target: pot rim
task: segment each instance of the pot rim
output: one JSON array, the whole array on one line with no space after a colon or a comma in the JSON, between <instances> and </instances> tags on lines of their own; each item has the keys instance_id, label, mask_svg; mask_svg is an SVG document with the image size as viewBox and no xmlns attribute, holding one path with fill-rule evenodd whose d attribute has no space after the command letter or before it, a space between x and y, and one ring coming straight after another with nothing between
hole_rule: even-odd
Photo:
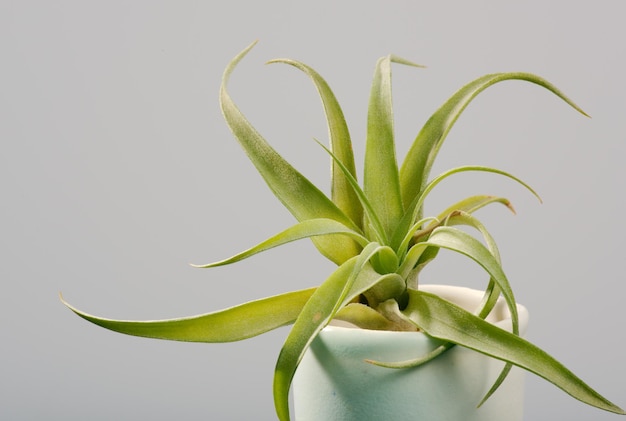
<instances>
[{"instance_id":1,"label":"pot rim","mask_svg":"<svg viewBox=\"0 0 626 421\"><path fill-rule=\"evenodd\" d=\"M456 304L469 311L474 311L480 303L484 294L484 290L479 290L467 287L439 284L424 284L419 287L420 290L431 293ZM374 335L418 335L427 336L422 332L416 332L396 331L363 329L349 323L340 321L332 321L321 332L336 333L351 331L362 331ZM495 306L486 319L492 324L508 331L512 331L512 321L510 317L510 312L504 298L500 296ZM519 322L520 337L526 334L529 318L529 314L527 308L523 305L517 302L517 307Z\"/></svg>"}]
</instances>

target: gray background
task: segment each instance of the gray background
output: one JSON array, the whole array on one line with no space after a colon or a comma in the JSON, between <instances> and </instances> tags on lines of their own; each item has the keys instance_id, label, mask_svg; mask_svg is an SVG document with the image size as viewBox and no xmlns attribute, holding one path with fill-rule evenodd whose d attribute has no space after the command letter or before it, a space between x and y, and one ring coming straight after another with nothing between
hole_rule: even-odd
<instances>
[{"instance_id":1,"label":"gray background","mask_svg":"<svg viewBox=\"0 0 626 421\"><path fill-rule=\"evenodd\" d=\"M310 138L326 139L326 129L316 91L304 76L286 65L262 65L268 58L292 57L312 65L329 81L345 109L360 167L370 80L377 57L392 53L429 66L427 70L394 67L396 133L401 157L427 117L462 84L491 71L533 71L554 82L594 117L586 119L542 89L516 81L500 84L480 96L460 119L442 150L436 171L463 164L489 164L515 173L535 187L544 199L543 206L517 184L485 174L451 179L432 194L429 210L468 194L487 193L508 196L517 207L517 217L496 206L479 214L499 242L507 272L518 297L532 312L529 338L562 361L608 398L626 407L626 365L623 360L625 199L624 193L626 67L622 2L553 2L297 1L161 2L7 1L0 1L0 181L1 193L0 420L171 420L274 420L271 387L273 367L287 328L241 343L213 345L162 342L119 335L97 328L73 316L57 299L60 290L71 303L92 313L121 318L164 318L207 312L248 300L320 283L333 268L307 241L278 249L235 266L205 271L188 266L226 257L290 225L293 220L269 192L228 131L218 107L217 96L222 70L231 58L256 38L261 41L233 75L231 93L246 115L282 154L325 190L328 183L327 156ZM618 417L582 405L542 379L527 376L526 420L610 420ZM483 287L485 275L461 258L449 254L425 273L426 281Z\"/></svg>"}]
</instances>

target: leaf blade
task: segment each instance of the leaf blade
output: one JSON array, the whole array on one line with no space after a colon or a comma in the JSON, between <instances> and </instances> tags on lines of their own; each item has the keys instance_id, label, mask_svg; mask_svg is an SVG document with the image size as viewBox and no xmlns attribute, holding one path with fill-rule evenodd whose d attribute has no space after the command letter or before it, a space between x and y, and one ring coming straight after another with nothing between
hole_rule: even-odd
<instances>
[{"instance_id":1,"label":"leaf blade","mask_svg":"<svg viewBox=\"0 0 626 421\"><path fill-rule=\"evenodd\" d=\"M460 253L470 258L483 267L497 285L505 300L508 308L511 314L513 333L518 335L519 331L519 321L516 301L509 282L498 260L497 256L492 255L490 251L476 239L470 235L464 232L454 228L445 226L436 228L428 239L424 244L447 249Z\"/></svg>"},{"instance_id":2,"label":"leaf blade","mask_svg":"<svg viewBox=\"0 0 626 421\"><path fill-rule=\"evenodd\" d=\"M466 198L450 206L440 213L437 218L441 220L445 218L448 215L455 211L462 211L471 214L488 205L494 203L499 203L507 207L512 212L515 214L515 210L510 202L507 198L488 195L474 195Z\"/></svg>"},{"instance_id":3,"label":"leaf blade","mask_svg":"<svg viewBox=\"0 0 626 421\"><path fill-rule=\"evenodd\" d=\"M517 80L526 81L543 87L555 94L576 110L586 116L587 114L562 92L548 81L534 74L518 72L498 73L483 76L465 85L451 97L433 114L420 131L407 154L400 170L400 179L402 195L407 207L425 186L433 163L445 138L461 114L473 99L484 90L497 83L508 80Z\"/></svg>"},{"instance_id":4,"label":"leaf blade","mask_svg":"<svg viewBox=\"0 0 626 421\"><path fill-rule=\"evenodd\" d=\"M290 420L288 399L291 382L296 369L305 351L318 332L328 323L334 312L339 310L357 296L382 280L396 278L401 282L404 281L396 274L380 275L367 262L375 252L376 246L373 242L358 256L352 258L338 267L336 271L318 288L301 312L281 350L276 366L274 377L274 397L276 412L280 420ZM351 284L349 291L345 290L346 286Z\"/></svg>"},{"instance_id":5,"label":"leaf blade","mask_svg":"<svg viewBox=\"0 0 626 421\"><path fill-rule=\"evenodd\" d=\"M214 343L238 341L255 336L294 322L305 304L315 292L316 288L310 288L253 301L233 307L215 312L184 318L142 321L111 319L95 316L79 310L68 303L61 297L63 304L80 317L97 325L116 332L134 336L168 340L191 342L209 342Z\"/></svg>"},{"instance_id":6,"label":"leaf blade","mask_svg":"<svg viewBox=\"0 0 626 421\"><path fill-rule=\"evenodd\" d=\"M404 311L405 315L432 337L463 346L523 368L549 381L578 400L601 409L619 414L626 414L623 410L610 402L590 387L563 365L544 351L520 337L497 327L461 308L435 295L421 291L409 290L410 299L408 307Z\"/></svg>"},{"instance_id":7,"label":"leaf blade","mask_svg":"<svg viewBox=\"0 0 626 421\"><path fill-rule=\"evenodd\" d=\"M358 201L360 202L363 213L366 217L370 226L370 239L376 238L378 242L385 243L387 237L383 226L374 208L365 193L360 187L357 180L348 171L348 170L331 151L318 141L315 140L331 157L335 162L341 171L343 171L346 179L353 191Z\"/></svg>"},{"instance_id":8,"label":"leaf blade","mask_svg":"<svg viewBox=\"0 0 626 421\"><path fill-rule=\"evenodd\" d=\"M467 165L450 169L439 175L429 182L408 207L395 232L391 243L392 247L398 247L400 241L406 233L408 227L416 221L420 216L422 207L426 198L437 185L449 177L455 174L472 171L475 172L484 172L497 174L511 179L524 187L531 193L541 202L541 198L535 190L521 179L505 171L491 167L471 165Z\"/></svg>"},{"instance_id":9,"label":"leaf blade","mask_svg":"<svg viewBox=\"0 0 626 421\"><path fill-rule=\"evenodd\" d=\"M360 246L364 246L369 242L365 237L342 224L334 220L325 218L317 218L315 219L309 219L298 223L254 246L229 258L215 262L203 265L191 265L198 268L210 268L235 263L257 254L282 245L295 241L306 238L328 235L335 235L340 234L348 236L354 239Z\"/></svg>"},{"instance_id":10,"label":"leaf blade","mask_svg":"<svg viewBox=\"0 0 626 421\"><path fill-rule=\"evenodd\" d=\"M245 56L255 44L252 44L235 57L225 69L220 90L220 104L224 117L232 132L273 193L294 216L299 221L316 218L326 218L333 219L357 231L360 229L325 195L307 179L277 153L247 120L233 101L227 90L227 85L231 74L235 67ZM313 241L321 253L336 263L340 263L357 254L359 250L350 238L321 238Z\"/></svg>"},{"instance_id":11,"label":"leaf blade","mask_svg":"<svg viewBox=\"0 0 626 421\"><path fill-rule=\"evenodd\" d=\"M387 237L390 238L403 213L402 197L400 191L400 182L395 150L391 90L391 56L380 58L377 63L371 89L368 109L364 177L364 191L382 222Z\"/></svg>"},{"instance_id":12,"label":"leaf blade","mask_svg":"<svg viewBox=\"0 0 626 421\"><path fill-rule=\"evenodd\" d=\"M298 61L290 59L275 59L268 63L282 63L290 65L304 72L314 83L322 101L328 125L331 151L355 179L357 178L351 139L343 112L333 92L327 82L311 67ZM331 165L331 197L333 201L355 224L361 228L363 211L359 201L344 174L333 159Z\"/></svg>"}]
</instances>

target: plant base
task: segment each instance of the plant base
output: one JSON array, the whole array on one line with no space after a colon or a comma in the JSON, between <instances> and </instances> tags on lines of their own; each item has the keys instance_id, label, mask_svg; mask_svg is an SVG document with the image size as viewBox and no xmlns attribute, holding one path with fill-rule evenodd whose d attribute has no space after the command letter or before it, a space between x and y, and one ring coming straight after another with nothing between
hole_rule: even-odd
<instances>
[{"instance_id":1,"label":"plant base","mask_svg":"<svg viewBox=\"0 0 626 421\"><path fill-rule=\"evenodd\" d=\"M329 326L322 331L309 348L296 373L293 384L296 421L327 421L408 420L521 421L523 408L524 371L514 367L506 380L489 400L477 409L478 404L500 373L504 363L467 349L456 346L429 363L413 369L391 369L375 366L363 361L367 359L389 362L409 360L425 354L435 348L439 344L422 333L377 331L345 327ZM435 293L472 311L479 305L483 292L459 287L424 285L423 290ZM510 331L511 325L506 305L501 301L487 320ZM525 333L528 322L528 313L523 306L518 305L521 335Z\"/></svg>"}]
</instances>

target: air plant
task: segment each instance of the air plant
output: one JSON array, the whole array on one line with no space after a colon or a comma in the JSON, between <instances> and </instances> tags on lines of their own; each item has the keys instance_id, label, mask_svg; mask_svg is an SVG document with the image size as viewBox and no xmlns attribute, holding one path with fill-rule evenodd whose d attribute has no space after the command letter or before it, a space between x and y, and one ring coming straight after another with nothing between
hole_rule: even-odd
<instances>
[{"instance_id":1,"label":"air plant","mask_svg":"<svg viewBox=\"0 0 626 421\"><path fill-rule=\"evenodd\" d=\"M443 342L428 355L417 355L410 361L366 361L393 369L406 369L427 363L454 346L462 346L506 362L502 372L482 401L487 399L505 379L513 364L544 378L582 402L614 413L625 414L623 410L601 396L550 355L519 336L516 302L510 283L502 268L496 243L485 227L474 215L480 208L498 203L513 210L507 198L485 195L474 195L458 201L436 215L424 216L424 202L434 188L453 174L480 171L504 176L522 185L538 198L537 193L520 179L502 170L481 166L461 166L430 178L431 169L444 140L462 112L479 93L497 83L510 80L521 80L543 87L584 115L583 111L551 83L531 73L496 73L483 76L462 87L431 116L419 132L400 167L397 163L394 140L391 85L391 68L393 63L418 66L395 55L383 57L376 64L369 102L363 184L358 183L350 137L343 113L327 82L312 67L291 59L277 59L270 62L287 64L300 70L311 79L321 98L329 129L330 147L323 146L331 161L331 196L327 196L278 154L247 120L230 97L227 86L231 73L254 45L252 44L232 60L224 72L220 93L221 110L231 130L273 193L296 218L297 223L263 242L229 258L197 267L208 268L231 264L272 248L309 237L320 253L339 266L319 287L289 292L246 303L220 311L186 318L152 321L123 321L92 316L65 303L75 313L91 322L114 331L137 336L191 342L225 342L243 340L286 325L293 325L277 360L273 386L276 411L280 420L290 419L288 396L293 376L305 352L318 333L333 319L346 321L364 329L419 331ZM420 290L419 274L425 266L436 258L440 249L448 249L466 256L481 266L489 276L481 306L471 313L436 295ZM503 297L511 314L512 331L506 331L485 321L499 297ZM478 236L471 235L457 226L470 227Z\"/></svg>"}]
</instances>

